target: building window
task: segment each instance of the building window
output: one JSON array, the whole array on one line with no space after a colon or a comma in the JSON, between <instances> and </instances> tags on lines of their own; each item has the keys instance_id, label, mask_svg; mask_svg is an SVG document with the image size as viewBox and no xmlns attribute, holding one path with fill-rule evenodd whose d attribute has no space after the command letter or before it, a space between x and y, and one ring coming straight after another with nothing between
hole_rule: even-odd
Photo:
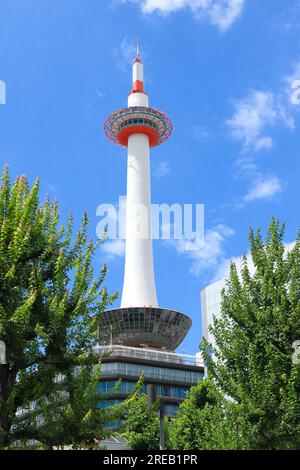
<instances>
[{"instance_id":1,"label":"building window","mask_svg":"<svg viewBox=\"0 0 300 470\"><path fill-rule=\"evenodd\" d=\"M114 399L110 400L104 400L99 402L98 405L100 409L105 409L103 408L111 407L118 404L122 402L122 400Z\"/></svg>"},{"instance_id":2,"label":"building window","mask_svg":"<svg viewBox=\"0 0 300 470\"><path fill-rule=\"evenodd\" d=\"M143 372L145 374L145 378L162 380L173 381L178 383L183 382L188 383L195 384L203 378L203 373L185 370L166 368L155 367L144 365L140 365L128 363L107 363L102 365L102 375L123 375L135 377L138 379Z\"/></svg>"},{"instance_id":3,"label":"building window","mask_svg":"<svg viewBox=\"0 0 300 470\"><path fill-rule=\"evenodd\" d=\"M179 409L179 405L177 404L165 404L164 408L165 414L165 416L170 417L176 417L176 415Z\"/></svg>"}]
</instances>

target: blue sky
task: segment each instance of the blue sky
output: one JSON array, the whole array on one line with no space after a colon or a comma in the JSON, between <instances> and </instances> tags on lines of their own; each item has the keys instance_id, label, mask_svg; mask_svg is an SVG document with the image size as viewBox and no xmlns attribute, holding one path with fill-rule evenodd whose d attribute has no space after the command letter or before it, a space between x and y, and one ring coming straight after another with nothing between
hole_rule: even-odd
<instances>
[{"instance_id":1,"label":"blue sky","mask_svg":"<svg viewBox=\"0 0 300 470\"><path fill-rule=\"evenodd\" d=\"M300 162L299 147L300 106L292 102L292 83L300 77L300 0L294 0L95 0L0 0L0 79L6 83L6 105L0 105L0 161L10 165L12 175L25 174L32 180L40 176L42 198L46 193L59 200L63 219L72 210L78 225L83 211L87 210L90 220L90 232L94 237L97 223L96 208L102 202L116 203L126 190L126 151L111 144L103 134L103 123L111 112L125 105L131 84L131 63L136 34L140 36L145 72L145 83L151 105L166 112L173 121L174 133L169 141L151 152L153 203L205 203L205 243L193 252L183 252L180 245L169 246L161 241L154 242L156 281L160 306L173 308L186 313L193 319L193 328L179 350L192 353L197 351L201 336L200 289L226 272L228 260L248 250L249 225L266 229L272 214L287 222L286 241L292 241L298 231L300 202L299 179ZM95 261L97 271L104 261L108 262L107 286L111 291L122 290L124 260L120 246L115 244L99 252Z\"/></svg>"}]
</instances>

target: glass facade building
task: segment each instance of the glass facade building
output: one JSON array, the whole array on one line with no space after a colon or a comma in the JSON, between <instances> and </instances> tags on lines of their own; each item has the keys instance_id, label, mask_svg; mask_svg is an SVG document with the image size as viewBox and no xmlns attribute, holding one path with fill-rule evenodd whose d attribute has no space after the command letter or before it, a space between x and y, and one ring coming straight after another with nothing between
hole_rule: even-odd
<instances>
[{"instance_id":1,"label":"glass facade building","mask_svg":"<svg viewBox=\"0 0 300 470\"><path fill-rule=\"evenodd\" d=\"M134 391L137 382L142 374L144 375L144 382L141 390L147 395L149 385L152 385L155 397L163 399L164 403L165 415L169 417L174 417L180 403L184 400L189 389L199 381L203 379L204 371L204 367L202 359L194 356L177 354L177 353L145 348L139 348L120 345L105 345L97 347L97 352L101 357L101 380L98 387L100 399L99 406L102 407L111 406L118 403L123 400Z\"/></svg>"},{"instance_id":2,"label":"glass facade building","mask_svg":"<svg viewBox=\"0 0 300 470\"><path fill-rule=\"evenodd\" d=\"M98 389L101 396L106 395L117 395L127 395L133 392L136 386L136 382L125 380L121 381L113 380L104 380L99 383ZM184 387L168 385L155 385L155 391L157 396L162 396L166 397L184 399L190 387ZM147 395L147 385L143 383L142 390Z\"/></svg>"}]
</instances>

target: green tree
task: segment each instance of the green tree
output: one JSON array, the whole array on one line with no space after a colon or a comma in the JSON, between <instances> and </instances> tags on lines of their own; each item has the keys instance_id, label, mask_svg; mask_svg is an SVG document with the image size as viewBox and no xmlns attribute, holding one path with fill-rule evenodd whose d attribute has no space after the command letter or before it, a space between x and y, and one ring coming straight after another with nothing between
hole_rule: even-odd
<instances>
[{"instance_id":1,"label":"green tree","mask_svg":"<svg viewBox=\"0 0 300 470\"><path fill-rule=\"evenodd\" d=\"M97 449L102 440L111 435L109 424L120 416L121 408L109 407L99 410L99 404L103 397L99 396L98 386L102 368L99 365L95 367L94 359L91 355L89 364L84 358L83 365L70 368L67 375L57 377L49 395L39 397L32 403L23 408L23 416L21 420L15 423L10 435L10 439L17 442L16 448L28 448L57 449L61 448L84 449Z\"/></svg>"},{"instance_id":2,"label":"green tree","mask_svg":"<svg viewBox=\"0 0 300 470\"><path fill-rule=\"evenodd\" d=\"M214 336L216 344L211 357L209 345L204 341L204 351L210 375L223 395L230 398L232 404L238 406L240 418L243 424L243 439L250 449L300 448L300 365L293 360L293 342L300 339L300 235L291 250L286 254L283 239L285 226L273 218L264 241L259 230L250 232L250 252L255 272L250 272L246 256L244 257L242 270L240 274L233 262L223 295L221 318L215 318L211 332Z\"/></svg>"},{"instance_id":3,"label":"green tree","mask_svg":"<svg viewBox=\"0 0 300 470\"><path fill-rule=\"evenodd\" d=\"M129 448L133 450L159 450L159 426L158 407L158 403L154 403L153 405L148 404L148 400L145 394L139 395L141 394L135 393L129 402L126 413L125 430L125 435L128 441Z\"/></svg>"},{"instance_id":4,"label":"green tree","mask_svg":"<svg viewBox=\"0 0 300 470\"><path fill-rule=\"evenodd\" d=\"M41 396L53 401L57 390L56 378L60 373L68 380L69 394L74 385L73 374L76 366L83 366L85 362L89 363L97 335L97 329L101 312L114 300L115 296L109 296L103 285L106 272L106 266L96 278L92 264L95 251L99 244L87 239L87 215L83 217L82 226L75 236L72 235L72 216L69 217L67 225L59 225L59 211L57 203L51 203L48 198L42 205L39 200L39 183L37 179L31 188L25 177L19 177L11 184L7 167L3 172L0 188L0 337L6 344L7 363L0 366L0 447L8 447L16 437L14 431L19 427L16 412L19 406L25 408L36 399L41 406ZM53 421L53 434L57 433L58 429ZM67 440L70 434L66 433Z\"/></svg>"},{"instance_id":5,"label":"green tree","mask_svg":"<svg viewBox=\"0 0 300 470\"><path fill-rule=\"evenodd\" d=\"M191 450L243 449L242 435L240 430L242 425L238 407L225 399L217 388L212 380L208 379L204 379L195 386L191 388L185 400L181 405L176 418L173 418L167 425L168 445L168 449Z\"/></svg>"}]
</instances>

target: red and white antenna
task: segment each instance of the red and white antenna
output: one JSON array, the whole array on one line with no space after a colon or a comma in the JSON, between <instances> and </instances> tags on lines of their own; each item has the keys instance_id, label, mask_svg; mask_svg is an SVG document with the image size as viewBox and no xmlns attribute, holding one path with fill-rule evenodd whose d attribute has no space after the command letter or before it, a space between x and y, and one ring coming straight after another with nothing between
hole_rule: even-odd
<instances>
[{"instance_id":1,"label":"red and white antenna","mask_svg":"<svg viewBox=\"0 0 300 470\"><path fill-rule=\"evenodd\" d=\"M135 62L141 62L140 51L140 45L139 36L137 36L136 41L136 53Z\"/></svg>"},{"instance_id":2,"label":"red and white antenna","mask_svg":"<svg viewBox=\"0 0 300 470\"><path fill-rule=\"evenodd\" d=\"M136 45L136 56L133 65L133 80L132 89L131 93L144 93L143 76L143 65L140 54L140 48L139 39L137 36Z\"/></svg>"}]
</instances>

